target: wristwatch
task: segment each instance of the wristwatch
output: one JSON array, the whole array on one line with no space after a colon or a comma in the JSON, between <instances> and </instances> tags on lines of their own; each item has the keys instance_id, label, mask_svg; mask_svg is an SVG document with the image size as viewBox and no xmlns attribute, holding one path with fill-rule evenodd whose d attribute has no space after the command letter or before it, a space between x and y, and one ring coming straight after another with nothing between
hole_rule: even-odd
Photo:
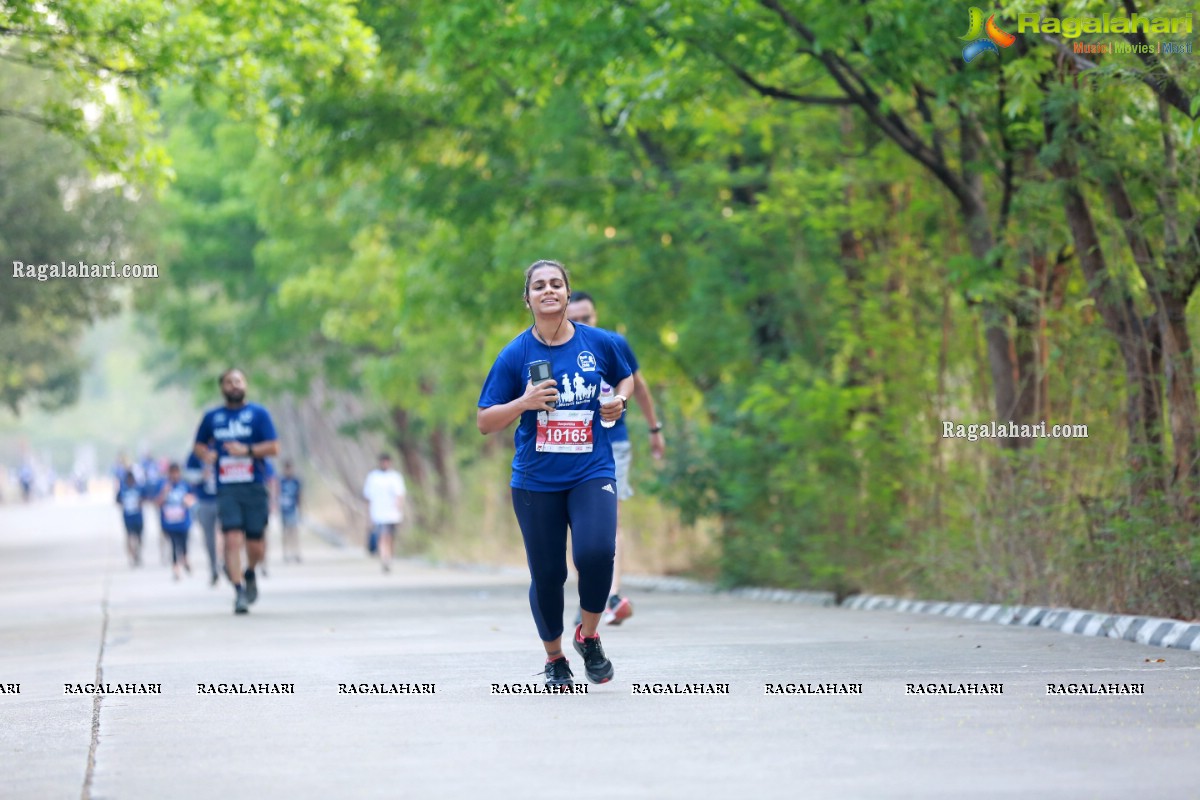
<instances>
[{"instance_id":1,"label":"wristwatch","mask_svg":"<svg viewBox=\"0 0 1200 800\"><path fill-rule=\"evenodd\" d=\"M655 434L660 432L664 429L662 423L650 428L649 431L650 434Z\"/></svg>"},{"instance_id":2,"label":"wristwatch","mask_svg":"<svg viewBox=\"0 0 1200 800\"><path fill-rule=\"evenodd\" d=\"M619 399L622 403L622 412L624 413L627 409L627 398L624 396L619 394L614 396L614 399Z\"/></svg>"}]
</instances>

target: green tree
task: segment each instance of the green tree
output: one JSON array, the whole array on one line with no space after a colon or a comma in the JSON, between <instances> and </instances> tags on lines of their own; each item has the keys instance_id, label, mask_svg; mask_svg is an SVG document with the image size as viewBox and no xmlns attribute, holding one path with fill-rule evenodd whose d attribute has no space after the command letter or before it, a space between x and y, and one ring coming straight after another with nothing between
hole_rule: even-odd
<instances>
[{"instance_id":1,"label":"green tree","mask_svg":"<svg viewBox=\"0 0 1200 800\"><path fill-rule=\"evenodd\" d=\"M64 95L0 103L0 115L23 119L60 133L84 147L97 166L132 180L169 178L169 165L156 138L158 128L154 94L167 80L188 79L198 94L222 96L233 110L268 122L267 109L297 107L312 87L326 81L352 77L368 66L374 45L368 31L357 21L352 3L341 0L317 3L261 0L233 3L182 2L165 4L151 0L13 0L0 6L0 58L51 74L63 88Z\"/></svg>"},{"instance_id":2,"label":"green tree","mask_svg":"<svg viewBox=\"0 0 1200 800\"><path fill-rule=\"evenodd\" d=\"M0 118L0 239L4 270L0 277L0 402L15 414L28 401L50 409L72 403L78 395L81 364L75 350L80 333L91 321L115 308L111 282L98 278L37 280L36 265L84 262L88 264L121 260L135 241L136 208L120 191L91 180L79 148L61 137L51 136L21 120ZM0 101L39 102L54 89L32 79L31 70L0 63Z\"/></svg>"},{"instance_id":3,"label":"green tree","mask_svg":"<svg viewBox=\"0 0 1200 800\"><path fill-rule=\"evenodd\" d=\"M275 326L314 353L337 354L324 368L373 402L416 477L428 470L433 493L455 498L454 465L479 449L471 421L479 382L494 354L524 323L516 285L521 267L541 256L561 257L634 343L662 398L674 452L658 492L689 516L719 519L726 580L825 586L942 587L1007 599L1084 603L1092 544L1127 540L1164 518L1154 506L1155 482L1130 481L1114 419L1126 418L1129 453L1164 452L1155 392L1168 361L1185 387L1186 346L1158 367L1142 318L1160 307L1125 235L1082 240L1066 191L1086 200L1097 231L1129 229L1102 164L1115 164L1139 218L1148 220L1155 182L1190 186L1192 163L1177 153L1174 169L1157 170L1146 136L1186 142L1191 130L1168 97L1168 127L1160 129L1146 83L1121 64L1077 90L1053 42L1032 40L986 61L964 64L956 41L965 22L957 11L893 0L839 8L804 2L562 4L531 0L509 4L361 5L361 15L380 43L379 59L361 81L318 85L246 158L225 159L216 136L197 153L195 185L213 184L212 200L193 192L181 218L231 207L248 239L238 256L239 283L195 266L196 290L230 320ZM940 441L942 419L1089 421L1095 438L1056 448L1007 436L1002 449ZM1130 553L1141 577L1113 591L1122 604L1186 607L1186 536ZM247 330L238 339L266 365L278 349L270 336ZM1087 512L1078 500L1124 493L1124 511ZM1171 206L1176 232L1194 224L1190 197ZM1165 232L1146 238L1155 253L1184 253ZM1137 113L1122 115L1117 99L1138 92ZM1175 595L1144 591L1163 577ZM1147 567L1165 559L1177 565L1170 574ZM220 221L203 238L235 232Z\"/></svg>"}]
</instances>

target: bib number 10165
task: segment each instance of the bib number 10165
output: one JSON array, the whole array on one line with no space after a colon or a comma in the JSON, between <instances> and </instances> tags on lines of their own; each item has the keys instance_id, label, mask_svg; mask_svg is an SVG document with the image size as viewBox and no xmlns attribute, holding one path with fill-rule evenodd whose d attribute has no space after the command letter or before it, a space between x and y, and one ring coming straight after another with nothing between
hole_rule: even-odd
<instances>
[{"instance_id":1,"label":"bib number 10165","mask_svg":"<svg viewBox=\"0 0 1200 800\"><path fill-rule=\"evenodd\" d=\"M591 452L593 448L592 410L577 410L575 411L563 411L543 412L538 415L536 445L537 452L584 453Z\"/></svg>"}]
</instances>

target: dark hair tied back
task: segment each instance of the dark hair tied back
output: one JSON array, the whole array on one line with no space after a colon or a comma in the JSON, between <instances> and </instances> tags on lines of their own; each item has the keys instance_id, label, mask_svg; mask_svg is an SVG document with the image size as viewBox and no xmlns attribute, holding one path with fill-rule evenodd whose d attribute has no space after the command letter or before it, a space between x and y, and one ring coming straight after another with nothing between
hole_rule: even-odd
<instances>
[{"instance_id":1,"label":"dark hair tied back","mask_svg":"<svg viewBox=\"0 0 1200 800\"><path fill-rule=\"evenodd\" d=\"M539 268L548 266L557 268L562 275L567 288L568 294L570 293L570 281L569 274L564 266L559 262L552 260L537 260L525 270L525 281L523 297L527 299L528 297L532 272Z\"/></svg>"}]
</instances>

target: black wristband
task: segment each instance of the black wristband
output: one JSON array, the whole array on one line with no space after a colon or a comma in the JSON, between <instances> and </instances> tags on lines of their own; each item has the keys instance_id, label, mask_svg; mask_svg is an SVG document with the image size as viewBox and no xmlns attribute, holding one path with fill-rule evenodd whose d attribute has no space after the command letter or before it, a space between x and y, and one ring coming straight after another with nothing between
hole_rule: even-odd
<instances>
[{"instance_id":1,"label":"black wristband","mask_svg":"<svg viewBox=\"0 0 1200 800\"><path fill-rule=\"evenodd\" d=\"M649 431L650 434L655 434L661 432L663 429L663 424L658 425L650 428Z\"/></svg>"}]
</instances>

